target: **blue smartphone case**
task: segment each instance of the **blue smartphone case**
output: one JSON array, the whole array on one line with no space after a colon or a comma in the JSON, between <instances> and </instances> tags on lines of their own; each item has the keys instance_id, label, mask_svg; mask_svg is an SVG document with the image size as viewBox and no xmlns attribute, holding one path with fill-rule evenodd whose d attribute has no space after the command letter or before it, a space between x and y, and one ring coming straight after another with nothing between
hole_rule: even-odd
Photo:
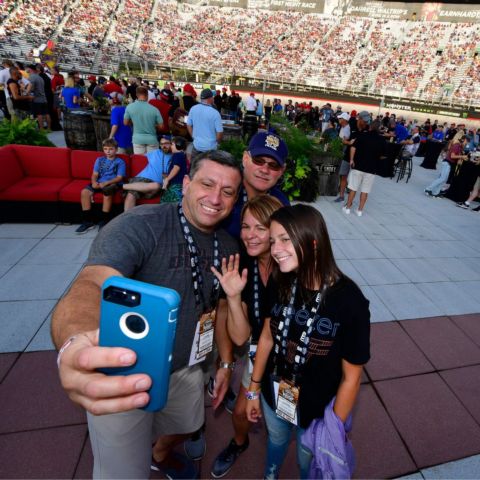
<instances>
[{"instance_id":1,"label":"blue smartphone case","mask_svg":"<svg viewBox=\"0 0 480 480\"><path fill-rule=\"evenodd\" d=\"M126 375L136 373L146 373L152 378L152 385L149 391L150 401L143 409L149 411L157 411L163 408L167 401L173 348L175 336L177 315L180 303L180 295L174 290L123 277L112 276L105 281L102 287L99 345L107 347L124 347L135 351L137 355L137 362L132 366L123 368L105 368L100 371L109 375Z\"/></svg>"}]
</instances>

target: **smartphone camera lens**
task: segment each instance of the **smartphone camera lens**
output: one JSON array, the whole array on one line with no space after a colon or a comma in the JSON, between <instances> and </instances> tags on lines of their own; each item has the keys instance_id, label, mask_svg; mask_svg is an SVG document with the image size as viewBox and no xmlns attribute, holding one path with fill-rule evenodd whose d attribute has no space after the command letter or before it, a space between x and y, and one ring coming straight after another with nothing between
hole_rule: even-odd
<instances>
[{"instance_id":1,"label":"smartphone camera lens","mask_svg":"<svg viewBox=\"0 0 480 480\"><path fill-rule=\"evenodd\" d=\"M146 326L145 322L143 318L137 315L133 314L130 314L125 320L126 327L132 332L136 334L140 334L145 331Z\"/></svg>"}]
</instances>

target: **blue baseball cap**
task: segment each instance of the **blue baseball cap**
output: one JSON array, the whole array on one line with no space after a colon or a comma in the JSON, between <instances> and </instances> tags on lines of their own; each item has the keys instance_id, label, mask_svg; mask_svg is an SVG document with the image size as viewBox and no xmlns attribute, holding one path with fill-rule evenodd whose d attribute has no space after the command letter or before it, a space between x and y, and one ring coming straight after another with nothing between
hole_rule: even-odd
<instances>
[{"instance_id":1,"label":"blue baseball cap","mask_svg":"<svg viewBox=\"0 0 480 480\"><path fill-rule=\"evenodd\" d=\"M252 157L259 156L267 156L273 158L280 166L284 166L288 155L288 149L286 144L283 139L274 133L266 132L259 132L253 136L249 144L248 149Z\"/></svg>"}]
</instances>

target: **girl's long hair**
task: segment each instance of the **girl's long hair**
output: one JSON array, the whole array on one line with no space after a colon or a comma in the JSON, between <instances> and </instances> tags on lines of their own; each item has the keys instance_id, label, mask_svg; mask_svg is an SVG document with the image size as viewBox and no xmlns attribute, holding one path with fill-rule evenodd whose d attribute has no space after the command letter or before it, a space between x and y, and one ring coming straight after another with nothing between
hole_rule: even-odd
<instances>
[{"instance_id":1,"label":"girl's long hair","mask_svg":"<svg viewBox=\"0 0 480 480\"><path fill-rule=\"evenodd\" d=\"M334 257L326 224L320 212L311 206L300 204L293 206L283 207L272 214L271 220L280 224L286 231L289 236L298 258L298 268L295 272L281 273L276 263L273 269L273 277L279 286L280 297L283 302L288 302L292 283L295 277L298 279L298 288L302 301L307 302L311 301L311 290L315 290L315 285L319 284L321 289L325 287L328 289L344 276L336 264Z\"/></svg>"}]
</instances>

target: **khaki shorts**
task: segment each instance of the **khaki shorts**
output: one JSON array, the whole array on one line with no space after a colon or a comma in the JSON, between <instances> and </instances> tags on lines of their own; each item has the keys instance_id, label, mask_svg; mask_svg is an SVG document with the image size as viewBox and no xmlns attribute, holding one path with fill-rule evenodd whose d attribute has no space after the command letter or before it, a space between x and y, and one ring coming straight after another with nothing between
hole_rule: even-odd
<instances>
[{"instance_id":1,"label":"khaki shorts","mask_svg":"<svg viewBox=\"0 0 480 480\"><path fill-rule=\"evenodd\" d=\"M348 178L348 188L356 192L359 191L362 193L370 193L375 179L375 174L368 173L355 169L351 169Z\"/></svg>"},{"instance_id":2,"label":"khaki shorts","mask_svg":"<svg viewBox=\"0 0 480 480\"><path fill-rule=\"evenodd\" d=\"M134 154L145 154L152 151L157 150L159 149L159 145L158 143L156 144L143 145L139 144L133 144L133 150Z\"/></svg>"},{"instance_id":3,"label":"khaki shorts","mask_svg":"<svg viewBox=\"0 0 480 480\"><path fill-rule=\"evenodd\" d=\"M87 413L88 424L94 459L93 478L149 478L152 449L152 444L160 435L183 434L194 433L204 424L204 391L203 374L201 366L197 365L192 367L187 367L173 373L170 378L169 391L167 403L163 410L156 412L146 412L142 410L133 410L122 413L99 416L94 416Z\"/></svg>"},{"instance_id":4,"label":"khaki shorts","mask_svg":"<svg viewBox=\"0 0 480 480\"><path fill-rule=\"evenodd\" d=\"M472 191L477 191L477 193L480 189L480 176L478 176L476 181L475 183Z\"/></svg>"},{"instance_id":5,"label":"khaki shorts","mask_svg":"<svg viewBox=\"0 0 480 480\"><path fill-rule=\"evenodd\" d=\"M140 198L149 199L156 197L159 193L159 190L151 192L141 192L133 190L125 190L124 193L125 195L129 193L135 197L137 199L142 199ZM153 183L153 180L143 177L133 177L129 179L128 183L135 183L139 182L144 183Z\"/></svg>"}]
</instances>

